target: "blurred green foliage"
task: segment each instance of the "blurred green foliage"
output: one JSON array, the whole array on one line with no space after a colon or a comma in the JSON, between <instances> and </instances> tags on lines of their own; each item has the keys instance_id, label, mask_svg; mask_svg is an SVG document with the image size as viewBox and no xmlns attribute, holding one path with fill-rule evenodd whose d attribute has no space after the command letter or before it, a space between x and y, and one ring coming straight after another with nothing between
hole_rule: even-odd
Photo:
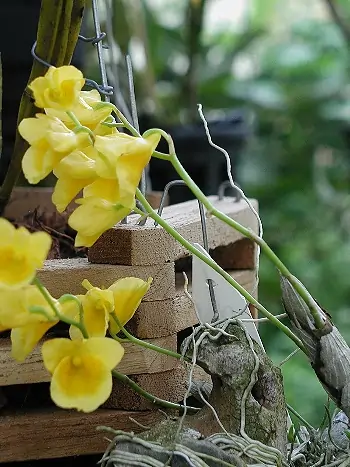
<instances>
[{"instance_id":1,"label":"blurred green foliage","mask_svg":"<svg viewBox=\"0 0 350 467\"><path fill-rule=\"evenodd\" d=\"M135 69L138 104L140 112L153 112L159 121L174 122L193 120L193 102L201 102L206 112L215 109L227 110L237 107L247 110L254 124L254 135L244 151L239 168L239 181L248 195L259 200L265 239L290 269L306 286L322 306L329 311L346 339L350 343L350 136L350 44L333 18L293 20L288 18L275 36L272 21L280 21L273 13L279 2L273 1L255 1L250 20L240 32L228 30L207 34L203 27L205 8L212 0L200 1L181 0L177 4L178 21L166 25L157 11L142 1L144 29L131 21L122 38L120 28L118 34L126 52L135 34L142 44L147 61L146 66ZM317 425L323 417L326 396L303 355L296 355L283 366L287 399L307 420ZM278 276L273 266L262 256L261 260L259 297L262 303L273 313L282 313ZM264 323L260 328L268 352L277 363L283 360L293 349L293 345L270 325ZM343 1L342 14L346 16L350 11Z\"/></svg>"},{"instance_id":2,"label":"blurred green foliage","mask_svg":"<svg viewBox=\"0 0 350 467\"><path fill-rule=\"evenodd\" d=\"M259 73L249 80L234 83L229 93L253 110L256 117L256 135L243 159L241 181L249 195L258 198L265 232L265 239L296 276L300 278L323 307L329 310L344 336L350 343L350 292L349 275L350 265L349 182L350 178L349 143L350 96L349 91L349 48L336 24L309 20L294 25L285 39L262 51L259 61ZM326 399L323 391L302 357L287 362L284 370L287 400L313 423L320 421ZM281 311L278 281L273 267L262 257L261 268L260 299L272 311ZM262 328L263 339L275 359L282 359L291 347L280 334L266 326Z\"/></svg>"}]
</instances>

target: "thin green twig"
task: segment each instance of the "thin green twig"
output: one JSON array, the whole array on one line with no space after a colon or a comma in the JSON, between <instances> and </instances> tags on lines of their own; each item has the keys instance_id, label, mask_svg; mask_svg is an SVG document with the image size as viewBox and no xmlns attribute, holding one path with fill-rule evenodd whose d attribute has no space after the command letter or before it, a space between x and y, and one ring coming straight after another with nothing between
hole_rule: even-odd
<instances>
[{"instance_id":1,"label":"thin green twig","mask_svg":"<svg viewBox=\"0 0 350 467\"><path fill-rule=\"evenodd\" d=\"M127 376L112 369L112 374L115 378L124 383L133 389L137 393L154 404L161 406L168 409L179 410L184 410L185 406L162 399L155 396L151 394L146 391L131 379ZM190 406L186 406L186 410L191 413L195 413L198 412L199 408L192 407Z\"/></svg>"},{"instance_id":2,"label":"thin green twig","mask_svg":"<svg viewBox=\"0 0 350 467\"><path fill-rule=\"evenodd\" d=\"M117 316L113 311L111 316L117 325L128 339L121 339L113 333L110 332L111 336L116 340L120 342L130 341L130 342L145 348L156 351L179 360L186 360L182 355L176 352L164 348L137 338L128 332L125 327L121 325L120 321Z\"/></svg>"},{"instance_id":3,"label":"thin green twig","mask_svg":"<svg viewBox=\"0 0 350 467\"><path fill-rule=\"evenodd\" d=\"M296 291L304 300L308 306L313 317L317 329L322 329L325 323L322 317L320 309L316 302L307 290L291 273L288 269L263 239L256 234L250 229L243 226L239 223L222 212L214 206L194 182L177 157L175 150L173 141L170 135L160 129L150 129L143 134L143 137L156 132L161 134L167 142L169 147L169 154L172 165L180 177L186 184L195 196L205 207L209 213L241 233L256 243L281 273L292 285ZM158 155L154 154L155 158Z\"/></svg>"},{"instance_id":4,"label":"thin green twig","mask_svg":"<svg viewBox=\"0 0 350 467\"><path fill-rule=\"evenodd\" d=\"M77 322L69 318L61 313L56 306L50 295L38 277L35 277L32 284L36 285L39 290L43 296L54 313L58 320L70 325L77 327L81 332L84 338L88 338L88 334L86 329L84 323ZM71 296L75 298L77 297Z\"/></svg>"},{"instance_id":5,"label":"thin green twig","mask_svg":"<svg viewBox=\"0 0 350 467\"><path fill-rule=\"evenodd\" d=\"M212 259L200 251L192 244L183 237L160 216L156 213L139 190L137 190L136 194L139 201L140 201L150 217L157 221L171 236L193 254L210 266L224 278L237 290L266 317L276 326L290 338L294 341L297 346L306 354L306 350L300 339L295 334L264 307L236 281ZM142 212L136 208L135 211L142 215Z\"/></svg>"}]
</instances>

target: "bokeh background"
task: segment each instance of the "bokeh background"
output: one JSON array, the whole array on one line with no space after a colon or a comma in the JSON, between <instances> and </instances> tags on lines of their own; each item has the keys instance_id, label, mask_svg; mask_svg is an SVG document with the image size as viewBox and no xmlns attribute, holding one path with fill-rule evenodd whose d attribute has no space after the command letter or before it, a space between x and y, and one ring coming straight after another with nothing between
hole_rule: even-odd
<instances>
[{"instance_id":1,"label":"bokeh background","mask_svg":"<svg viewBox=\"0 0 350 467\"><path fill-rule=\"evenodd\" d=\"M220 182L226 179L224 157L208 145L197 111L197 103L201 103L211 129L213 140L229 151L235 177L248 196L259 199L265 239L295 275L302 280L321 305L329 311L346 339L350 344L350 125L350 2L337 0L99 0L102 28L108 35L109 49L105 51L110 83L117 77L117 103L122 110L130 108L125 55L130 54L133 63L139 121L142 130L158 125L170 132L175 140L179 157L207 194L215 193ZM0 30L1 53L4 68L3 107L4 135L3 158L10 157L18 102L31 66L30 49L34 39L41 0L2 0L1 16L8 24L15 16L20 32L9 39L7 28ZM297 354L283 366L287 401L310 422L316 425L323 419L326 396L304 357ZM282 313L278 275L273 267L263 255L261 259L259 297L264 306L275 314ZM282 361L294 348L285 336L267 323L259 326L266 349L276 363ZM86 76L101 81L94 46L81 44L74 62L83 67ZM152 187L158 191L175 176L164 162L155 161L151 167ZM171 193L172 202L188 199L189 193L179 189ZM93 35L91 15L86 15L84 34Z\"/></svg>"}]
</instances>

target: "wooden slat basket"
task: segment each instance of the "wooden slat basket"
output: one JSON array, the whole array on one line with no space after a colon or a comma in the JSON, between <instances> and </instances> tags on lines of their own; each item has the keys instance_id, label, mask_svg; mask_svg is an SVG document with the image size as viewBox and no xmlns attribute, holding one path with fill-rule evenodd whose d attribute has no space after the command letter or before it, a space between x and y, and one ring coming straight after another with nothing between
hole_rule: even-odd
<instances>
[{"instance_id":1,"label":"wooden slat basket","mask_svg":"<svg viewBox=\"0 0 350 467\"><path fill-rule=\"evenodd\" d=\"M39 272L39 277L53 296L58 297L64 293L83 294L82 279L88 279L94 286L107 287L120 277L135 276L145 279L153 277L153 284L127 328L136 336L172 350L178 350L183 335L186 330L197 324L197 318L191 301L184 293L182 271L190 269L190 256L177 242L160 227L155 227L150 218L144 226L136 226L136 216L129 216L127 225L119 225L105 233L89 252L88 259L49 260ZM111 396L104 407L91 414L60 410L54 406L49 397L49 375L42 365L39 346L22 365L11 359L9 337L3 337L0 341L0 437L0 462L4 462L64 457L83 454L102 453L108 445L103 433L96 430L97 425L106 425L118 429L137 432L144 426L150 426L165 417L156 408L119 382L115 382ZM146 390L158 397L175 402L182 402L187 386L187 371L177 360L129 343L125 348L125 356L117 370L127 374ZM213 258L250 292L255 292L255 247L250 241L212 216L207 216L207 225L210 251ZM163 217L189 241L203 243L197 200L164 208ZM218 199L211 196L211 201L222 211L245 226L257 232L258 227L256 218L244 201L235 202L233 198ZM197 371L197 378L208 378L202 373Z\"/></svg>"}]
</instances>

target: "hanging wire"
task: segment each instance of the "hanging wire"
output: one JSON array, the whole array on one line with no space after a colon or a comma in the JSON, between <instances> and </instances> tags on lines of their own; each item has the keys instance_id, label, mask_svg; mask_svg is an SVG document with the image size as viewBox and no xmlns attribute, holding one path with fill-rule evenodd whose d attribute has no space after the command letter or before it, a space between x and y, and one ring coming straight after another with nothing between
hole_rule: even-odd
<instances>
[{"instance_id":1,"label":"hanging wire","mask_svg":"<svg viewBox=\"0 0 350 467\"><path fill-rule=\"evenodd\" d=\"M132 63L131 60L130 55L126 55L126 61L128 78L130 99L131 111L133 124L135 128L138 132L140 131L138 117L136 99L134 83ZM141 193L145 196L147 188L151 189L150 188L149 172L149 165L143 170L140 183L140 189Z\"/></svg>"},{"instance_id":2,"label":"hanging wire","mask_svg":"<svg viewBox=\"0 0 350 467\"><path fill-rule=\"evenodd\" d=\"M110 90L110 93L105 94L105 99L108 103L110 101L110 97L113 93L113 87L109 86L108 81L105 62L103 55L103 46L101 36L104 36L101 32L101 27L99 18L99 14L97 0L92 0L92 9L94 26L97 40L93 42L97 49L97 53L99 66L102 82L102 87L106 90Z\"/></svg>"},{"instance_id":3,"label":"hanging wire","mask_svg":"<svg viewBox=\"0 0 350 467\"><path fill-rule=\"evenodd\" d=\"M132 121L132 116L128 107L126 103L122 92L119 78L118 65L118 46L115 41L114 36L113 29L113 25L115 10L115 6L113 6L113 0L105 0L106 16L105 24L108 37L108 55L109 59L106 66L108 78L112 81L114 88L113 101L116 106L124 115L128 121Z\"/></svg>"},{"instance_id":4,"label":"hanging wire","mask_svg":"<svg viewBox=\"0 0 350 467\"><path fill-rule=\"evenodd\" d=\"M207 227L206 218L203 203L198 199L198 203L200 215L201 226L203 242L203 246L209 255L209 247ZM168 194L170 189L175 186L188 186L183 180L175 180L170 182L165 186L159 206L158 211L158 215L161 216L164 208L165 200ZM214 284L212 279L208 279L207 282L209 289L209 293L212 307L213 311L213 317L212 322L216 322L219 318L219 313L216 300L214 289ZM154 221L155 228L158 224L158 222Z\"/></svg>"},{"instance_id":5,"label":"hanging wire","mask_svg":"<svg viewBox=\"0 0 350 467\"><path fill-rule=\"evenodd\" d=\"M240 186L236 183L235 182L236 187L232 187L231 183L228 179L219 185L218 192L218 198L220 202L224 199L225 193L227 189L233 190L235 193L235 198L234 202L238 202L242 199L242 195L241 192L235 188Z\"/></svg>"}]
</instances>

